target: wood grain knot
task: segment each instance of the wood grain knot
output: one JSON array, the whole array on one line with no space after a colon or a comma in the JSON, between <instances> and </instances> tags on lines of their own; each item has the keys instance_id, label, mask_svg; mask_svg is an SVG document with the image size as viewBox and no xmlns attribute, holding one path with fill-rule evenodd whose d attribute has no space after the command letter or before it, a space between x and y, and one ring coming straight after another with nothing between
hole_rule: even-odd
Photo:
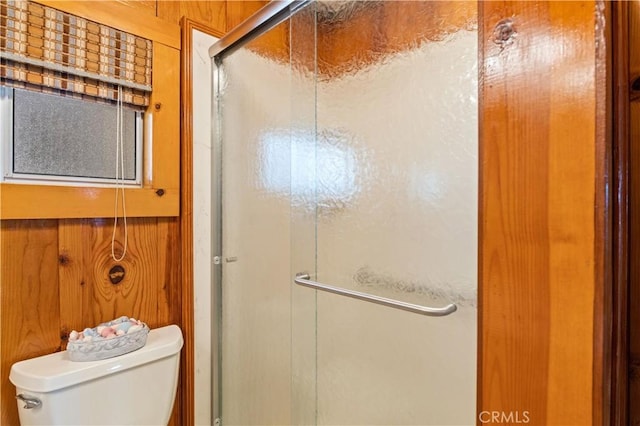
<instances>
[{"instance_id":1,"label":"wood grain knot","mask_svg":"<svg viewBox=\"0 0 640 426\"><path fill-rule=\"evenodd\" d=\"M63 265L68 265L71 261L71 260L68 255L64 254L60 254L58 258L59 264L65 266Z\"/></svg>"},{"instance_id":2,"label":"wood grain knot","mask_svg":"<svg viewBox=\"0 0 640 426\"><path fill-rule=\"evenodd\" d=\"M512 19L507 18L498 22L495 27L493 33L493 39L494 43L498 45L503 49L507 46L513 43L515 37L517 33L514 28Z\"/></svg>"},{"instance_id":3,"label":"wood grain knot","mask_svg":"<svg viewBox=\"0 0 640 426\"><path fill-rule=\"evenodd\" d=\"M120 265L114 265L109 271L109 278L112 284L116 285L117 284L121 282L124 278L126 273L124 268Z\"/></svg>"}]
</instances>

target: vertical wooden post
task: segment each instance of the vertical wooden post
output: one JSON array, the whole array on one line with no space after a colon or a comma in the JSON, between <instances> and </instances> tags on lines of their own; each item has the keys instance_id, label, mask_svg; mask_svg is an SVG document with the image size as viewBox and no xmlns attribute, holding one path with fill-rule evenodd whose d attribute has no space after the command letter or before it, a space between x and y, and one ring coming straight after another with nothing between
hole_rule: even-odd
<instances>
[{"instance_id":1,"label":"vertical wooden post","mask_svg":"<svg viewBox=\"0 0 640 426\"><path fill-rule=\"evenodd\" d=\"M606 79L602 79L597 67L603 60L598 49L602 49L598 24L604 23L602 4L596 1L568 2L480 2L480 151L481 155L480 212L480 266L479 377L478 410L527 420L530 425L603 424L602 381L604 354L594 348L603 335L602 295L606 285L607 263L606 255L608 202L606 192L608 167Z\"/></svg>"}]
</instances>

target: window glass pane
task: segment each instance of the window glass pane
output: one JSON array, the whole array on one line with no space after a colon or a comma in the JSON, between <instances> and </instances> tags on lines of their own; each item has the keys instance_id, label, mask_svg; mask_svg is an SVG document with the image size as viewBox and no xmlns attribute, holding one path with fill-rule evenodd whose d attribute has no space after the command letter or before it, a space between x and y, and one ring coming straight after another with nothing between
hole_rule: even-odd
<instances>
[{"instance_id":1,"label":"window glass pane","mask_svg":"<svg viewBox=\"0 0 640 426\"><path fill-rule=\"evenodd\" d=\"M116 166L116 106L71 98L16 89L14 93L13 112L13 174L53 175L58 176L114 179ZM124 177L128 180L136 180L136 110L124 108Z\"/></svg>"}]
</instances>

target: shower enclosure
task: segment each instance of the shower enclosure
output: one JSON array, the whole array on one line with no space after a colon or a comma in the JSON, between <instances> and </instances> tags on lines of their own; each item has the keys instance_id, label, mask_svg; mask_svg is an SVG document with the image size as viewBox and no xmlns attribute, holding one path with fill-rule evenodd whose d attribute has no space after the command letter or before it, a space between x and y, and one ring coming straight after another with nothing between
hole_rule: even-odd
<instances>
[{"instance_id":1,"label":"shower enclosure","mask_svg":"<svg viewBox=\"0 0 640 426\"><path fill-rule=\"evenodd\" d=\"M477 319L477 192L478 181L477 62L477 10L474 2L368 1L274 1L212 46L214 101L213 197L215 325L214 419L223 425L308 424L384 424L449 425L475 424Z\"/></svg>"}]
</instances>

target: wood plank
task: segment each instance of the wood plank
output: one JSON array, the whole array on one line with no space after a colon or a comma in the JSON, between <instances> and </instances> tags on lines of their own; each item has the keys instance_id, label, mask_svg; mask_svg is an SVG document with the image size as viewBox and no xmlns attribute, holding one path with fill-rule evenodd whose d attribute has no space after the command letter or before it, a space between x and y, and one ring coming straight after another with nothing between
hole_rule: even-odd
<instances>
[{"instance_id":1,"label":"wood plank","mask_svg":"<svg viewBox=\"0 0 640 426\"><path fill-rule=\"evenodd\" d=\"M180 262L175 261L179 256L177 252L179 245L178 219L158 219L157 223L156 264L159 282L156 291L158 300L157 311L157 316L159 324L175 324L180 326L186 343L188 336L180 320L181 308L179 301L182 281L180 272L181 268ZM185 345L181 352L178 392L174 401L174 408L168 425L176 426L184 424L194 424L185 421L187 414L184 407L188 407L192 402L185 398L184 392L187 381L185 367L187 361L185 357Z\"/></svg>"},{"instance_id":2,"label":"wood plank","mask_svg":"<svg viewBox=\"0 0 640 426\"><path fill-rule=\"evenodd\" d=\"M151 15L146 8L132 7L130 2L125 3L116 1L52 0L37 0L38 3L63 11L137 35L180 50L180 29L177 25Z\"/></svg>"},{"instance_id":3,"label":"wood plank","mask_svg":"<svg viewBox=\"0 0 640 426\"><path fill-rule=\"evenodd\" d=\"M158 1L158 7L157 16L171 23L179 24L182 18L186 18L200 23L223 33L226 31L226 0L206 0L204 1Z\"/></svg>"},{"instance_id":4,"label":"wood plank","mask_svg":"<svg viewBox=\"0 0 640 426\"><path fill-rule=\"evenodd\" d=\"M626 329L620 329L627 325L618 321L620 315L627 316L626 301L627 271L627 241L628 235L626 203L627 189L626 180L628 151L614 130L620 123L626 121L628 117L614 124L614 118L621 116L614 105L615 99L613 85L617 81L614 70L617 65L619 48L614 33L627 30L625 24L618 30L620 4L598 0L596 4L596 22L600 23L595 29L596 60L595 69L595 144L596 148L595 185L595 265L593 356L593 423L606 425L627 423L616 417L616 405L626 404L625 394L619 392L623 383L616 366L618 359L617 352L626 338ZM624 295L624 302L618 298ZM626 377L624 383L626 389Z\"/></svg>"},{"instance_id":5,"label":"wood plank","mask_svg":"<svg viewBox=\"0 0 640 426\"><path fill-rule=\"evenodd\" d=\"M127 6L140 10L140 12L145 12L153 16L156 16L156 0L115 0L116 2L121 3Z\"/></svg>"},{"instance_id":6,"label":"wood plank","mask_svg":"<svg viewBox=\"0 0 640 426\"><path fill-rule=\"evenodd\" d=\"M631 99L629 115L629 244L629 282L628 307L629 311L628 320L628 402L628 424L635 425L640 423L640 405L634 402L640 400L640 325L640 271L640 193L638 189L640 185L640 91L634 90L631 94ZM629 54L629 83L640 77L640 1L635 0L628 2L629 24L628 42Z\"/></svg>"},{"instance_id":7,"label":"wood plank","mask_svg":"<svg viewBox=\"0 0 640 426\"><path fill-rule=\"evenodd\" d=\"M157 311L157 316L159 324L177 324L182 330L185 342L193 339L193 330L185 329L181 318L189 314L182 311L182 288L192 283L185 282L181 274L180 235L180 221L176 218L159 218L157 222L156 263L158 278L158 284L156 288L158 302ZM193 411L193 397L184 393L188 383L194 379L185 377L190 372L187 367L189 363L186 353L186 347L183 346L180 362L179 391L176 397L171 423L175 425L192 424L194 422L185 422L189 415L188 411Z\"/></svg>"},{"instance_id":8,"label":"wood plank","mask_svg":"<svg viewBox=\"0 0 640 426\"><path fill-rule=\"evenodd\" d=\"M635 41L640 37L640 0L628 0L629 26L629 43L634 46L639 42ZM629 72L630 82L640 77L640 52L632 47L629 48Z\"/></svg>"},{"instance_id":9,"label":"wood plank","mask_svg":"<svg viewBox=\"0 0 640 426\"><path fill-rule=\"evenodd\" d=\"M549 299L549 253L544 238L547 234L546 200L548 167L547 156L548 142L544 135L548 132L548 123L530 123L534 117L545 116L539 105L544 105L549 92L545 77L534 72L525 85L524 64L518 63L527 53L515 52L507 56L487 38L493 33L493 26L504 17L518 15L524 20L527 11L520 10L511 1L498 7L495 3L480 4L481 48L485 56L481 72L486 77L480 88L481 109L480 114L480 156L481 172L480 245L481 281L479 291L480 303L479 398L478 411L528 412L534 424L543 424L546 417L546 401L549 347L546 341L550 324L547 304ZM526 110L524 94L528 87L536 87L538 103L533 104L530 115ZM528 143L532 138L525 129L536 129L544 136L535 144ZM508 80L519 78L519 90L508 90ZM530 42L525 45L517 48L525 51ZM528 194L527 199L517 194ZM518 34L519 43L524 37Z\"/></svg>"},{"instance_id":10,"label":"wood plank","mask_svg":"<svg viewBox=\"0 0 640 426\"><path fill-rule=\"evenodd\" d=\"M635 188L640 188L640 101L630 103L630 154L629 209L630 213L629 242L629 331L629 424L637 424L640 420L640 405L631 402L640 399L640 327L636 325L640 323L640 263L639 259L640 251L640 204L640 192ZM631 37L632 49L636 38Z\"/></svg>"},{"instance_id":11,"label":"wood plank","mask_svg":"<svg viewBox=\"0 0 640 426\"><path fill-rule=\"evenodd\" d=\"M183 277L181 273L181 260L180 243L181 239L180 230L180 221L176 218L158 218L157 221L156 262L155 260L158 277L157 296L158 302L157 313L158 323L163 324L173 324L182 325L182 317L188 313L182 312L182 299Z\"/></svg>"},{"instance_id":12,"label":"wood plank","mask_svg":"<svg viewBox=\"0 0 640 426\"><path fill-rule=\"evenodd\" d=\"M594 217L596 202L596 177L604 183L604 175L596 175L596 167L606 164L607 157L595 158L599 143L607 140L596 141L596 83L594 66L596 62L595 3L586 1L581 3L555 2L549 4L549 24L554 36L562 34L562 39L553 43L575 46L570 52L563 53L560 60L555 58L551 73L549 106L548 195L550 274L549 278L550 292L549 308L551 323L549 335L549 387L547 396L548 424L603 424L595 421L594 378L602 373L601 366L594 365L594 310L595 290L603 288L602 277L597 276L595 266L604 256L604 252L596 252L596 237L600 243L605 238L595 235L594 223L601 222L605 212L600 210L601 217ZM540 39L539 49L549 49L548 43ZM602 186L598 186L602 191L598 193L599 198L607 195ZM576 392L567 392L569 387Z\"/></svg>"},{"instance_id":13,"label":"wood plank","mask_svg":"<svg viewBox=\"0 0 640 426\"><path fill-rule=\"evenodd\" d=\"M58 300L58 266L57 243L58 233L56 220L40 221L10 221L2 220L0 224L0 289L0 364L1 424L12 425L19 425L17 407L15 399L15 388L9 381L10 368L15 362L51 353L60 350L60 316Z\"/></svg>"},{"instance_id":14,"label":"wood plank","mask_svg":"<svg viewBox=\"0 0 640 426\"><path fill-rule=\"evenodd\" d=\"M629 401L636 401L637 395L640 395L640 357L632 354L629 359ZM637 421L640 417L639 409L637 407L638 404L632 403L629 404L629 425L634 425L638 424Z\"/></svg>"},{"instance_id":15,"label":"wood plank","mask_svg":"<svg viewBox=\"0 0 640 426\"><path fill-rule=\"evenodd\" d=\"M68 335L73 330L81 330L87 327L93 327L94 318L92 312L93 290L94 286L90 284L89 273L86 269L92 250L92 242L90 238L86 238L86 230L87 220L59 220L59 241L58 239L60 296L59 295L61 333L63 338L63 350L68 342Z\"/></svg>"},{"instance_id":16,"label":"wood plank","mask_svg":"<svg viewBox=\"0 0 640 426\"><path fill-rule=\"evenodd\" d=\"M157 16L165 21L175 23L179 23L182 15L181 1L175 1L169 0L167 1L157 1Z\"/></svg>"},{"instance_id":17,"label":"wood plank","mask_svg":"<svg viewBox=\"0 0 640 426\"><path fill-rule=\"evenodd\" d=\"M596 161L604 162L606 158L596 158L596 94L594 66L596 59L594 2L509 2L480 2L481 41L480 124L481 169L480 222L480 330L478 411L528 413L529 424L592 424L595 409L593 397L594 306L595 288L601 285L594 269L596 244L594 205ZM508 35L509 31L495 31L496 24L509 18L517 35L502 41L495 37Z\"/></svg>"},{"instance_id":18,"label":"wood plank","mask_svg":"<svg viewBox=\"0 0 640 426\"><path fill-rule=\"evenodd\" d=\"M37 219L60 218L96 218L113 216L115 197L114 188L105 188L82 186L66 186L30 185L3 183L0 186L0 216L4 219ZM179 183L174 175L175 183L172 188L168 187L163 188L164 192L162 196L158 195L156 187L144 188L132 188L126 190L127 214L133 217L144 217L177 216L179 212ZM175 163L167 172L175 174L171 169L180 167L174 153L174 157L163 160L156 160L157 164ZM170 177L160 180L166 184ZM155 173L161 174L162 168ZM171 147L166 151L171 152Z\"/></svg>"},{"instance_id":19,"label":"wood plank","mask_svg":"<svg viewBox=\"0 0 640 426\"><path fill-rule=\"evenodd\" d=\"M258 0L238 1L228 0L226 3L226 30L227 32L237 26L268 3L268 0Z\"/></svg>"},{"instance_id":20,"label":"wood plank","mask_svg":"<svg viewBox=\"0 0 640 426\"><path fill-rule=\"evenodd\" d=\"M128 232L126 255L122 261L115 261L111 256L111 248L112 226L111 221L91 220L85 226L85 238L90 238L94 247L86 267L90 270L90 284L94 285L93 304L94 324L124 315L131 316L143 320L152 328L160 326L157 316L157 295L153 290L160 285L157 268L156 246L158 237L157 218L129 218L127 222ZM125 243L124 229L121 221L116 233L115 258L121 258ZM109 270L116 265L121 265L125 270L124 279L116 285L112 284L109 279Z\"/></svg>"},{"instance_id":21,"label":"wood plank","mask_svg":"<svg viewBox=\"0 0 640 426\"><path fill-rule=\"evenodd\" d=\"M61 296L75 297L72 303L81 304L81 314L64 311L65 328L75 329L94 326L99 323L113 319L123 315L131 316L145 321L153 328L160 325L157 318L157 306L158 302L156 289L159 285L157 270L157 220L152 218L128 218L127 223L128 236L126 256L119 263L113 259L111 246L113 226L113 219L60 220L60 239L61 273ZM115 240L115 255L118 259L122 254L125 245L124 230L120 219ZM117 285L111 282L109 276L111 268L117 265L123 267L125 272L124 278ZM70 323L81 319L84 324Z\"/></svg>"},{"instance_id":22,"label":"wood plank","mask_svg":"<svg viewBox=\"0 0 640 426\"><path fill-rule=\"evenodd\" d=\"M146 181L145 186L151 184L154 189L161 189L165 192L179 190L180 182L180 107L180 50L155 43L153 47L153 68L163 72L154 72L154 89L150 101L149 113L153 115L153 140L151 145L152 153L150 157L152 163L151 168L151 181Z\"/></svg>"}]
</instances>

